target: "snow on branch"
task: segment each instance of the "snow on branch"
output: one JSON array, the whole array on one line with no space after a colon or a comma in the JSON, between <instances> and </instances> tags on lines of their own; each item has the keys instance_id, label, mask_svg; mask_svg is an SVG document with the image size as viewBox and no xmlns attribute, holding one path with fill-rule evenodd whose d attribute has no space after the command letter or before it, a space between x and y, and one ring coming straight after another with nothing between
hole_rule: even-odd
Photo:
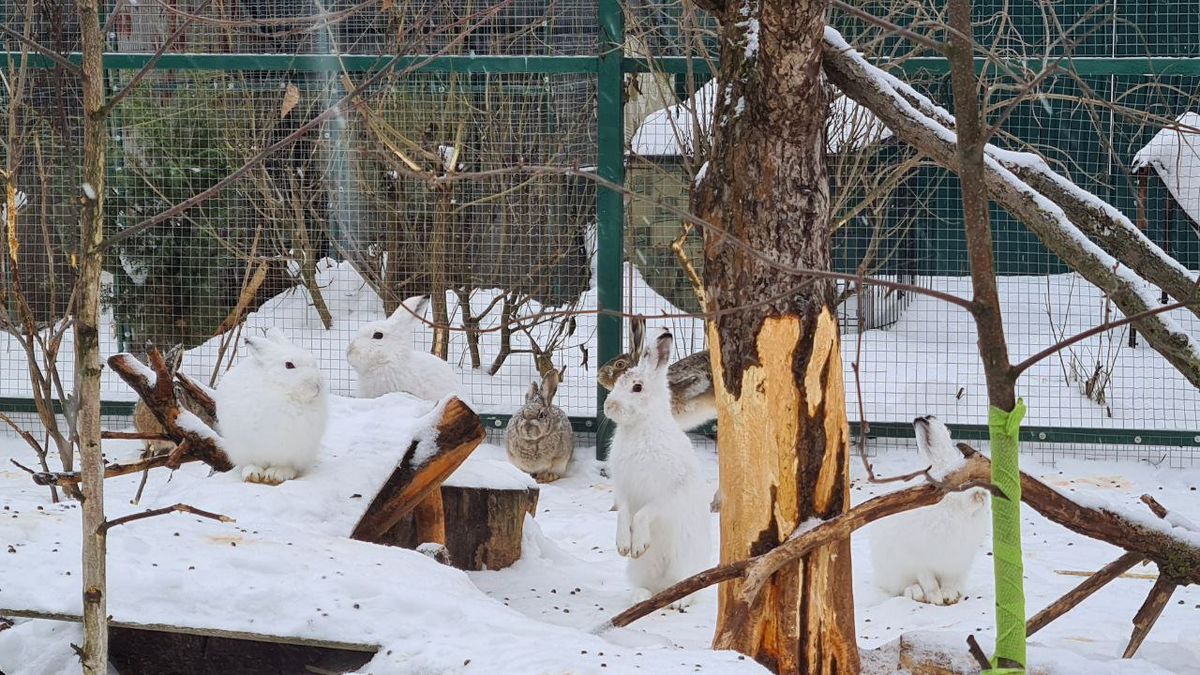
<instances>
[{"instance_id":1,"label":"snow on branch","mask_svg":"<svg viewBox=\"0 0 1200 675\"><path fill-rule=\"evenodd\" d=\"M1056 199L1067 203L1072 213L1078 211L1104 217L1111 232L1129 231L1142 236L1116 209L1052 172L1040 158L990 147L985 158L985 179L990 198L999 203L1025 224L1054 253L1109 296L1126 317L1147 312L1159 306L1157 289L1093 242L1075 224ZM901 138L945 168L957 169L956 140L949 114L894 77L872 65L850 47L834 29L825 28L824 70L830 79L846 96L869 109ZM1200 346L1182 327L1165 314L1147 315L1134 324L1152 347L1161 354L1195 386L1200 387ZM1154 280L1170 275L1174 280L1168 292L1181 294L1185 300L1199 296L1189 273L1146 239L1147 246L1125 248L1126 257L1134 256L1134 248L1142 252L1140 267L1154 273ZM1007 167L1006 163L1055 191L1045 195ZM1138 242L1132 236L1115 233L1114 240Z\"/></svg>"}]
</instances>

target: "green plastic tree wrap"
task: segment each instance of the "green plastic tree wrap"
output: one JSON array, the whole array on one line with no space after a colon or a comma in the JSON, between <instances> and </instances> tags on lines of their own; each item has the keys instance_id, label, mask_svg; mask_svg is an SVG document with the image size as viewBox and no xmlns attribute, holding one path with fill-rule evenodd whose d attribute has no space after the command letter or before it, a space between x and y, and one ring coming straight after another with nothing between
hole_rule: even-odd
<instances>
[{"instance_id":1,"label":"green plastic tree wrap","mask_svg":"<svg viewBox=\"0 0 1200 675\"><path fill-rule=\"evenodd\" d=\"M992 498L993 529L993 552L996 606L996 650L989 673L993 675L1012 675L1023 673L1026 661L1025 607L1020 519L1021 492L1019 458L1019 429L1026 410L1023 400L1019 398L1013 412L1005 412L993 406L989 408L989 434L991 453L991 481L1008 499ZM1015 663L1022 667L1000 667L1001 662L1009 666Z\"/></svg>"}]
</instances>

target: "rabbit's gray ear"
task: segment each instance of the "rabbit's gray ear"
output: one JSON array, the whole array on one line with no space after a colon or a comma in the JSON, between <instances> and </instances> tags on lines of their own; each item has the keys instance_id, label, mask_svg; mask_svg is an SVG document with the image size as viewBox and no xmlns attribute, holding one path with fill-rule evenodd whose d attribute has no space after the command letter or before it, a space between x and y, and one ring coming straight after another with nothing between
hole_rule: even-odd
<instances>
[{"instance_id":1,"label":"rabbit's gray ear","mask_svg":"<svg viewBox=\"0 0 1200 675\"><path fill-rule=\"evenodd\" d=\"M653 365L656 370L660 370L665 369L670 358L671 350L673 342L673 337L669 331L664 330L662 334L657 338L654 350L654 361Z\"/></svg>"},{"instance_id":2,"label":"rabbit's gray ear","mask_svg":"<svg viewBox=\"0 0 1200 675\"><path fill-rule=\"evenodd\" d=\"M645 318L640 315L636 315L630 320L631 342L631 366L636 365L638 363L644 348L645 332Z\"/></svg>"},{"instance_id":3,"label":"rabbit's gray ear","mask_svg":"<svg viewBox=\"0 0 1200 675\"><path fill-rule=\"evenodd\" d=\"M531 383L527 392L526 403L530 403L535 401L541 396L539 386L537 382L531 382Z\"/></svg>"},{"instance_id":4,"label":"rabbit's gray ear","mask_svg":"<svg viewBox=\"0 0 1200 675\"><path fill-rule=\"evenodd\" d=\"M259 359L270 349L272 342L266 338L251 336L246 336L243 341L247 348L247 354L252 357Z\"/></svg>"},{"instance_id":5,"label":"rabbit's gray ear","mask_svg":"<svg viewBox=\"0 0 1200 675\"><path fill-rule=\"evenodd\" d=\"M549 405L552 401L560 382L560 372L556 369L551 368L542 378L541 393L545 403Z\"/></svg>"}]
</instances>

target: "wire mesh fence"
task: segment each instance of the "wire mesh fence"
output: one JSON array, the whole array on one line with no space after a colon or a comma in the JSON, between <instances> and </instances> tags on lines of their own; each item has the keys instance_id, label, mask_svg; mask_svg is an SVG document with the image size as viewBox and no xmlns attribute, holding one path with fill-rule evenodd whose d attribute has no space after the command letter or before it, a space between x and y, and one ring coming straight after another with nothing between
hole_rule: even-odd
<instances>
[{"instance_id":1,"label":"wire mesh fence","mask_svg":"<svg viewBox=\"0 0 1200 675\"><path fill-rule=\"evenodd\" d=\"M566 370L557 402L588 429L596 415L597 289L614 280L597 277L597 185L586 176L600 160L597 107L602 32L595 2L391 2L369 12L352 2L189 3L112 6L111 49L126 56L151 52L170 38L172 60L138 81L111 117L106 222L117 233L211 188L241 166L250 168L213 197L113 246L108 257L103 353L182 344L184 371L214 385L237 356L238 336L276 326L314 352L336 394L353 395L356 380L344 350L361 328L392 313L405 297L427 294L434 298L412 344L447 358L461 376L467 397L483 413L506 416L521 406L528 383L550 366ZM1040 153L1058 170L1132 217L1149 237L1192 270L1200 268L1196 182L1200 177L1186 113L1200 111L1196 73L1164 74L1113 57L1192 56L1200 47L1200 24L1183 2L1144 12L1121 3L1008 3L1001 22L980 2L979 40L995 58L981 60L991 120L1004 113L997 144ZM707 75L718 55L713 20L680 0L627 4L625 57L650 58L649 68L628 66L622 87L626 185L622 278L624 311L673 317L651 322L675 332L678 358L706 348L703 321L679 316L701 310L692 280L703 271L702 237L679 217L708 148L718 84ZM957 181L891 135L870 113L835 94L827 133L838 269L969 296ZM838 302L850 419L903 429L915 416L933 413L960 425L986 420L986 394L971 321L963 311L912 292L841 284ZM1128 328L1083 341L1025 375L1018 389L1031 407L1027 425L1081 448L1140 448L1151 458L1159 445L1200 446L1200 397L1191 385ZM32 69L18 129L4 121L14 173L21 263L14 277L7 254L3 266L8 316L16 316L13 280L19 281L38 334L54 329L70 302L78 213L79 99L74 79L43 65ZM1001 293L1013 360L1030 355L1061 338L1120 315L1102 294L1046 251L1026 228L997 209L993 213ZM912 46L843 15L832 20L866 51L944 105L949 101L944 64L908 60ZM1007 111L1013 77L998 62L1034 78L1041 59L1066 43L1078 56L1107 58L1041 78L1035 93ZM22 343L0 335L0 399L25 402L35 396ZM937 7L885 1L863 9L914 23L936 17ZM39 14L36 35L74 50L75 28ZM106 373L104 398L129 403L133 393ZM131 85L137 66L109 69L110 91ZM60 378L70 388L70 331L59 347ZM391 65L385 58L435 54L416 70ZM512 64L506 56L589 58ZM311 123L353 90L356 98L316 124ZM1196 318L1179 311L1171 316L1194 332ZM25 25L19 10L4 19L14 29ZM463 68L444 60L463 57L479 62ZM382 66L390 72L358 88Z\"/></svg>"}]
</instances>

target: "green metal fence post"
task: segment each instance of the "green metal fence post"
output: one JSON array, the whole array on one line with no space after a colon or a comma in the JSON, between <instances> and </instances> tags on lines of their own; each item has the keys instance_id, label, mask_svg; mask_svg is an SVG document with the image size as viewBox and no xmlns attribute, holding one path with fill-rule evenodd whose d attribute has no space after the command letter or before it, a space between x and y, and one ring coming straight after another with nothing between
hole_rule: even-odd
<instances>
[{"instance_id":1,"label":"green metal fence post","mask_svg":"<svg viewBox=\"0 0 1200 675\"><path fill-rule=\"evenodd\" d=\"M624 22L620 0L599 0L598 9L602 35L597 81L597 138L598 142L597 169L600 178L624 185L624 143L622 94L623 84L622 66L624 35ZM598 186L596 207L597 219L597 300L600 313L597 318L597 366L620 353L622 337L622 321L620 316L605 314L603 310L620 310L622 306L622 276L624 203L622 193ZM607 392L597 385L597 422L596 453L599 460L606 457L611 428L603 416L603 405Z\"/></svg>"}]
</instances>

